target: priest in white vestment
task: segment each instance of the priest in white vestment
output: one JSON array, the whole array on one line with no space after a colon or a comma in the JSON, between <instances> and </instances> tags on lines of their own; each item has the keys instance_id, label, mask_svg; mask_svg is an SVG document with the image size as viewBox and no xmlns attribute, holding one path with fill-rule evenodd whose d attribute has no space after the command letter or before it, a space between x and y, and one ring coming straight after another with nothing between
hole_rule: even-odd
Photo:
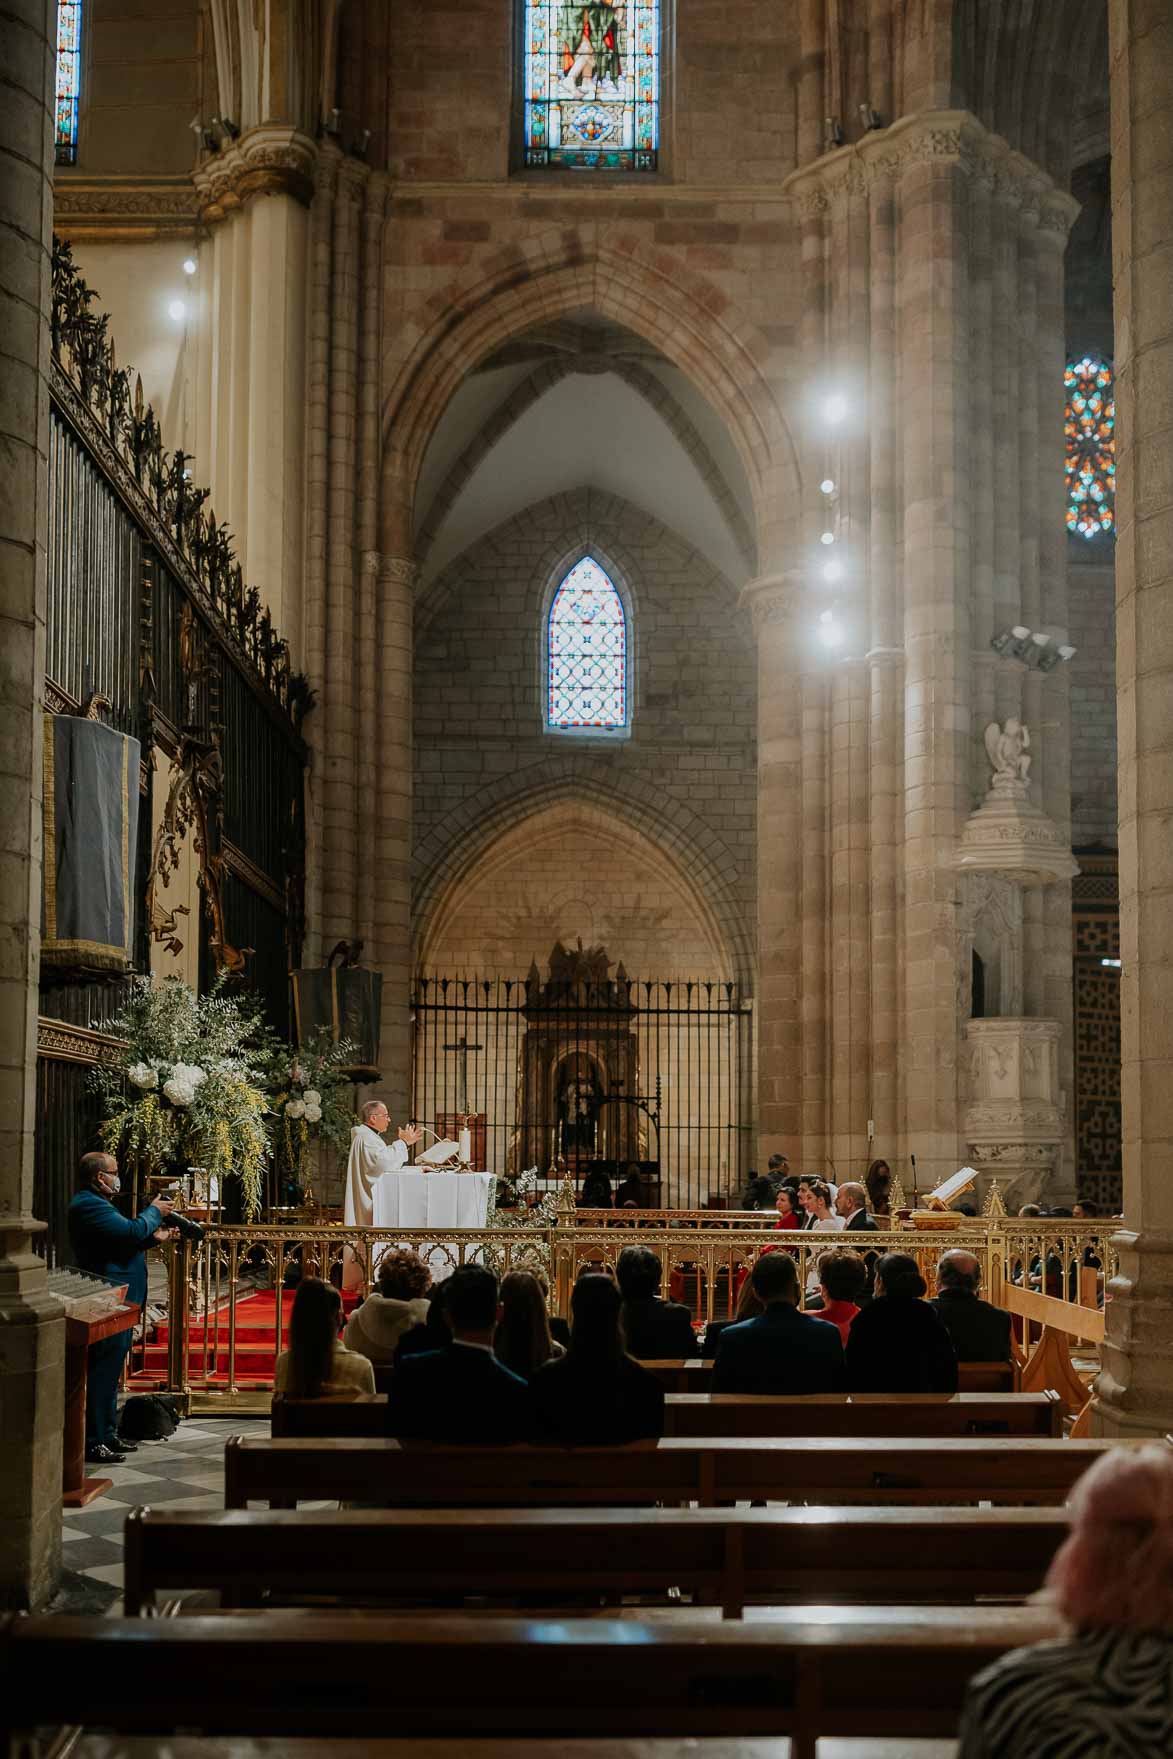
<instances>
[{"instance_id":1,"label":"priest in white vestment","mask_svg":"<svg viewBox=\"0 0 1173 1759\"><path fill-rule=\"evenodd\" d=\"M346 1225L373 1226L373 1185L386 1174L399 1171L407 1164L408 1149L420 1140L422 1132L418 1125L400 1126L396 1142L389 1144L382 1139L390 1124L390 1117L384 1102L372 1100L365 1103L361 1110L362 1123L353 1128L346 1183L344 1218ZM363 1281L362 1265L348 1247L344 1252L343 1289L360 1288Z\"/></svg>"}]
</instances>

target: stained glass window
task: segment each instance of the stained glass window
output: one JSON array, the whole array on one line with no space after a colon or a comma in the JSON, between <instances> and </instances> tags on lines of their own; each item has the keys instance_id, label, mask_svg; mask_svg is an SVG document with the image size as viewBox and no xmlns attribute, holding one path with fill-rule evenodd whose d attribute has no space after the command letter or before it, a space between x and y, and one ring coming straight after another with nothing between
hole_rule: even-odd
<instances>
[{"instance_id":1,"label":"stained glass window","mask_svg":"<svg viewBox=\"0 0 1173 1759\"><path fill-rule=\"evenodd\" d=\"M1114 445L1114 374L1111 365L1085 357L1065 368L1066 408L1065 424L1067 505L1066 520L1068 530L1089 539L1114 529L1115 468Z\"/></svg>"},{"instance_id":2,"label":"stained glass window","mask_svg":"<svg viewBox=\"0 0 1173 1759\"><path fill-rule=\"evenodd\" d=\"M77 157L78 112L81 72L82 0L59 0L58 7L55 112L55 158L57 164L74 164Z\"/></svg>"},{"instance_id":3,"label":"stained glass window","mask_svg":"<svg viewBox=\"0 0 1173 1759\"><path fill-rule=\"evenodd\" d=\"M526 166L615 171L655 171L659 142L660 0L595 0L571 5L564 0L526 0L525 13L524 66L524 136Z\"/></svg>"},{"instance_id":4,"label":"stained glass window","mask_svg":"<svg viewBox=\"0 0 1173 1759\"><path fill-rule=\"evenodd\" d=\"M619 732L627 726L627 630L623 603L610 577L594 559L586 555L569 571L555 594L549 613L547 636L547 721L550 728L567 731Z\"/></svg>"}]
</instances>

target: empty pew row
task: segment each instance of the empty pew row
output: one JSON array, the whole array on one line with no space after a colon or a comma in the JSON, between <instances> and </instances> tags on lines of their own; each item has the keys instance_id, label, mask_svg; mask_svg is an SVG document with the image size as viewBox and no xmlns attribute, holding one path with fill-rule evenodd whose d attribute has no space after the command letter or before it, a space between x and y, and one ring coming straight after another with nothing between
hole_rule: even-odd
<instances>
[{"instance_id":1,"label":"empty pew row","mask_svg":"<svg viewBox=\"0 0 1173 1759\"><path fill-rule=\"evenodd\" d=\"M412 1511L201 1512L133 1510L126 1521L124 1605L128 1617L164 1610L163 1594L219 1593L224 1607L333 1600L349 1606L372 1601L416 1606L484 1597L561 1605L573 1596L661 1596L674 1587L736 1619L755 1601L942 1602L985 1598L1022 1599L1036 1591L1069 1528L1064 1511L1056 1509L865 1510L564 1509Z\"/></svg>"},{"instance_id":2,"label":"empty pew row","mask_svg":"<svg viewBox=\"0 0 1173 1759\"><path fill-rule=\"evenodd\" d=\"M293 1508L299 1499L353 1501L400 1507L607 1506L696 1503L703 1507L740 1501L834 1504L1063 1503L1079 1476L1109 1448L1140 1444L1091 1440L1069 1441L1029 1437L961 1438L665 1438L658 1443L597 1449L431 1447L369 1438L277 1439L232 1436L225 1447L225 1507L244 1510L252 1501Z\"/></svg>"},{"instance_id":3,"label":"empty pew row","mask_svg":"<svg viewBox=\"0 0 1173 1759\"><path fill-rule=\"evenodd\" d=\"M1030 1394L960 1394L955 1396L821 1395L788 1398L698 1393L670 1393L665 1401L665 1434L674 1437L911 1436L1017 1435L1048 1437L1061 1435L1062 1404L1053 1394L1042 1392ZM376 1394L351 1400L301 1401L275 1396L272 1411L272 1434L277 1437L380 1436L386 1433L388 1396Z\"/></svg>"},{"instance_id":4,"label":"empty pew row","mask_svg":"<svg viewBox=\"0 0 1173 1759\"><path fill-rule=\"evenodd\" d=\"M0 1727L6 1750L46 1720L46 1681L52 1681L53 1720L60 1725L162 1736L176 1731L342 1740L394 1731L399 1737L475 1738L791 1736L793 1759L813 1759L819 1735L865 1738L951 1736L971 1676L1010 1649L1055 1635L1054 1617L1038 1608L852 1608L815 1605L783 1611L767 1624L656 1624L608 1620L348 1618L268 1614L256 1619L100 1620L81 1617L7 1618L0 1627Z\"/></svg>"}]
</instances>

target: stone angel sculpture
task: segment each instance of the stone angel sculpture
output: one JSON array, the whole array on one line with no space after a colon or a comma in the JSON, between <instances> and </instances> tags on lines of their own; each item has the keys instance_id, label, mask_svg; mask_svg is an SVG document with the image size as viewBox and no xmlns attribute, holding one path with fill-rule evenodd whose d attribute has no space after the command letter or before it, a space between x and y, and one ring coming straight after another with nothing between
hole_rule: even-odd
<instances>
[{"instance_id":1,"label":"stone angel sculpture","mask_svg":"<svg viewBox=\"0 0 1173 1759\"><path fill-rule=\"evenodd\" d=\"M988 724L984 733L984 743L993 770L992 781L995 791L1023 788L1028 784L1031 763L1029 729L1014 717L1010 717L1001 725L995 721Z\"/></svg>"}]
</instances>

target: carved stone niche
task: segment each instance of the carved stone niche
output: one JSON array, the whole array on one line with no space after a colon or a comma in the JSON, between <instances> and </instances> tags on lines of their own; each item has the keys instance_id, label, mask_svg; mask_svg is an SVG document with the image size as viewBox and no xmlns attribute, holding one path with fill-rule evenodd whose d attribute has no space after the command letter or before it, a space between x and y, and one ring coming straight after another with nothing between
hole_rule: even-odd
<instances>
[{"instance_id":1,"label":"carved stone niche","mask_svg":"<svg viewBox=\"0 0 1173 1759\"><path fill-rule=\"evenodd\" d=\"M969 1102L964 1115L963 1128L971 1164L986 1176L980 1182L982 1190L996 1175L1011 1213L1024 1202L1037 1200L1057 1166L1064 1133L1065 1096L1059 1090L1058 1053L1061 1030L1059 1021L1035 1018L999 1017L970 1020L963 1026L969 1073Z\"/></svg>"}]
</instances>

